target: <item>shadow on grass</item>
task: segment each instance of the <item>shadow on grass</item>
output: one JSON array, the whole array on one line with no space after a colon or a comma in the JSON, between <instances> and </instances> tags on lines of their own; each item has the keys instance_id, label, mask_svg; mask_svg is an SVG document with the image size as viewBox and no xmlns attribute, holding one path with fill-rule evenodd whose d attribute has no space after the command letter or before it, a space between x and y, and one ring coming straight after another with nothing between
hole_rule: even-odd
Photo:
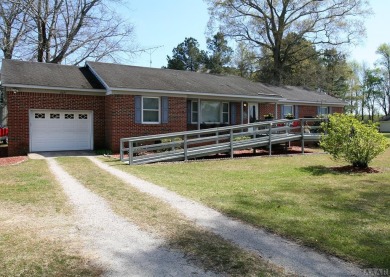
<instances>
[{"instance_id":1,"label":"shadow on grass","mask_svg":"<svg viewBox=\"0 0 390 277\"><path fill-rule=\"evenodd\" d=\"M301 172L308 173L314 176L320 176L328 174L338 175L342 174L341 172L337 172L328 167L322 166L306 166L308 167L303 167L299 169Z\"/></svg>"},{"instance_id":2,"label":"shadow on grass","mask_svg":"<svg viewBox=\"0 0 390 277\"><path fill-rule=\"evenodd\" d=\"M301 168L300 171L303 172L309 173L314 176L321 176L326 174L341 175L365 174L380 173L381 171L371 167L367 167L363 168L357 167L350 165L346 165L348 166L329 167L319 166L310 166Z\"/></svg>"},{"instance_id":3,"label":"shadow on grass","mask_svg":"<svg viewBox=\"0 0 390 277\"><path fill-rule=\"evenodd\" d=\"M224 273L230 276L285 276L282 269L275 266L253 253L245 251L217 235L204 230L190 228L184 226L168 239L169 248L179 249L185 253L187 260L191 261L196 265L200 266L206 271L213 271L218 274Z\"/></svg>"}]
</instances>

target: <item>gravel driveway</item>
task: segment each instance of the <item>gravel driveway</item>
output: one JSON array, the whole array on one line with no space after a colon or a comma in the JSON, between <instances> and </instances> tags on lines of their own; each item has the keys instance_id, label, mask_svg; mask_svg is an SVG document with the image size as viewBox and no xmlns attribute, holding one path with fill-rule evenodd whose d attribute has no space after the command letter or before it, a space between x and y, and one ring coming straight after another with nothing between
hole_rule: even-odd
<instances>
[{"instance_id":1,"label":"gravel driveway","mask_svg":"<svg viewBox=\"0 0 390 277\"><path fill-rule=\"evenodd\" d=\"M265 259L277 265L285 268L287 272L291 272L299 275L310 276L364 276L363 271L354 265L345 262L335 257L320 253L306 247L301 246L293 242L251 226L223 215L220 213L196 202L185 198L175 193L164 188L138 178L108 165L93 157L89 157L96 165L119 178L124 182L134 187L143 192L147 193L168 203L186 216L195 223L241 246L241 247L255 252Z\"/></svg>"},{"instance_id":2,"label":"gravel driveway","mask_svg":"<svg viewBox=\"0 0 390 277\"><path fill-rule=\"evenodd\" d=\"M86 248L90 251L96 253L99 258L98 263L102 264L107 270L105 276L190 276L194 275L201 276L211 276L212 274L192 265L184 258L182 253L176 252L165 247L163 240L141 230L136 226L113 212L105 201L105 200L93 193L62 169L53 158L48 158L49 167L62 186L66 194L75 208L78 219L77 226L80 231L82 236L86 238Z\"/></svg>"}]
</instances>

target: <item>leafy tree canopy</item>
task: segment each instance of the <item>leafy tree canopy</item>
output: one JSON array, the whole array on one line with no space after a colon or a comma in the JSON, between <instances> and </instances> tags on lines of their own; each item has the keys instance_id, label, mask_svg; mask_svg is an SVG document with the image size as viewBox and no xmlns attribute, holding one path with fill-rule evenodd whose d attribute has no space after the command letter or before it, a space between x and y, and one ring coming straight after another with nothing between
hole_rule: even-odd
<instances>
[{"instance_id":1,"label":"leafy tree canopy","mask_svg":"<svg viewBox=\"0 0 390 277\"><path fill-rule=\"evenodd\" d=\"M228 43L224 36L224 33L219 32L211 38L207 39L207 45L208 49L211 53L206 62L206 66L210 71L210 73L215 73L220 74L228 71L227 65L231 62L232 58L233 52L232 48L228 46Z\"/></svg>"},{"instance_id":2,"label":"leafy tree canopy","mask_svg":"<svg viewBox=\"0 0 390 277\"><path fill-rule=\"evenodd\" d=\"M172 50L172 58L169 56L167 56L167 61L168 63L167 68L170 69L183 70L194 71L198 71L205 62L207 55L205 51L199 49L199 44L197 40L191 37L189 38L185 38L184 42L180 43L177 47Z\"/></svg>"}]
</instances>

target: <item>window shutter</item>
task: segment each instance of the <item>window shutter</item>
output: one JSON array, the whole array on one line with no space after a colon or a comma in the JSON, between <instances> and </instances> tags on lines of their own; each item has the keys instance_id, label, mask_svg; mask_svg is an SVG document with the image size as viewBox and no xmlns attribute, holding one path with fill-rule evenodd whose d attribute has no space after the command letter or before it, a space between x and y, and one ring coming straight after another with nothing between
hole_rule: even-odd
<instances>
[{"instance_id":1,"label":"window shutter","mask_svg":"<svg viewBox=\"0 0 390 277\"><path fill-rule=\"evenodd\" d=\"M230 103L230 107L231 119L231 125L233 125L237 124L236 121L236 103Z\"/></svg>"},{"instance_id":2,"label":"window shutter","mask_svg":"<svg viewBox=\"0 0 390 277\"><path fill-rule=\"evenodd\" d=\"M321 106L318 106L317 109L317 115L319 115L320 117L321 113Z\"/></svg>"},{"instance_id":3,"label":"window shutter","mask_svg":"<svg viewBox=\"0 0 390 277\"><path fill-rule=\"evenodd\" d=\"M141 106L142 97L140 96L135 96L135 123L142 123L142 115L141 117L142 109L142 104Z\"/></svg>"},{"instance_id":4,"label":"window shutter","mask_svg":"<svg viewBox=\"0 0 390 277\"><path fill-rule=\"evenodd\" d=\"M297 120L299 117L299 105L295 105L294 108L294 116Z\"/></svg>"},{"instance_id":5,"label":"window shutter","mask_svg":"<svg viewBox=\"0 0 390 277\"><path fill-rule=\"evenodd\" d=\"M162 107L162 123L168 123L169 112L168 97L161 97L162 105L161 103Z\"/></svg>"},{"instance_id":6,"label":"window shutter","mask_svg":"<svg viewBox=\"0 0 390 277\"><path fill-rule=\"evenodd\" d=\"M285 118L284 109L284 105L280 105L281 115L281 117L279 118L284 119Z\"/></svg>"},{"instance_id":7,"label":"window shutter","mask_svg":"<svg viewBox=\"0 0 390 277\"><path fill-rule=\"evenodd\" d=\"M191 100L187 100L187 123L190 124L191 124L191 117L192 109L191 111L192 107L192 102Z\"/></svg>"},{"instance_id":8,"label":"window shutter","mask_svg":"<svg viewBox=\"0 0 390 277\"><path fill-rule=\"evenodd\" d=\"M333 114L333 107L329 106L328 109L329 114Z\"/></svg>"}]
</instances>

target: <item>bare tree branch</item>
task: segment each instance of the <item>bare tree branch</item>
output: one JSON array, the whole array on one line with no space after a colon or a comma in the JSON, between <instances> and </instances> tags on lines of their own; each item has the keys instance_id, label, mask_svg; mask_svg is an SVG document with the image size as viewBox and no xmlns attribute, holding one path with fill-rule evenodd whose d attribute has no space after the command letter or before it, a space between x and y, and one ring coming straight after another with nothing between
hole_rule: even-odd
<instances>
[{"instance_id":1,"label":"bare tree branch","mask_svg":"<svg viewBox=\"0 0 390 277\"><path fill-rule=\"evenodd\" d=\"M11 23L13 30L19 27L23 27L19 37L15 37L16 31L12 33L15 38L14 52L6 56L2 46L4 57L11 58L15 53L25 59L42 62L78 64L87 59L103 60L102 59L114 60L119 53L128 53L131 49L134 30L132 26L113 11L109 9L108 5L117 0L6 0L7 4L3 2L0 6L0 17L3 18L3 14L15 17L25 17L25 20L19 19L20 24ZM18 13L10 13L12 5L19 8ZM6 34L7 30L0 29L2 34ZM20 37L24 40L22 44Z\"/></svg>"},{"instance_id":2,"label":"bare tree branch","mask_svg":"<svg viewBox=\"0 0 390 277\"><path fill-rule=\"evenodd\" d=\"M363 21L366 16L371 13L367 0L250 0L204 0L209 3L210 21L208 25L212 28L216 26L227 36L234 38L238 41L246 41L258 47L268 49L272 52L274 72L274 83L279 83L284 64L292 48L296 49L296 44L303 39L309 40L314 45L320 46L349 44L357 41L363 36L365 31ZM286 41L286 37L293 33L297 39Z\"/></svg>"}]
</instances>

